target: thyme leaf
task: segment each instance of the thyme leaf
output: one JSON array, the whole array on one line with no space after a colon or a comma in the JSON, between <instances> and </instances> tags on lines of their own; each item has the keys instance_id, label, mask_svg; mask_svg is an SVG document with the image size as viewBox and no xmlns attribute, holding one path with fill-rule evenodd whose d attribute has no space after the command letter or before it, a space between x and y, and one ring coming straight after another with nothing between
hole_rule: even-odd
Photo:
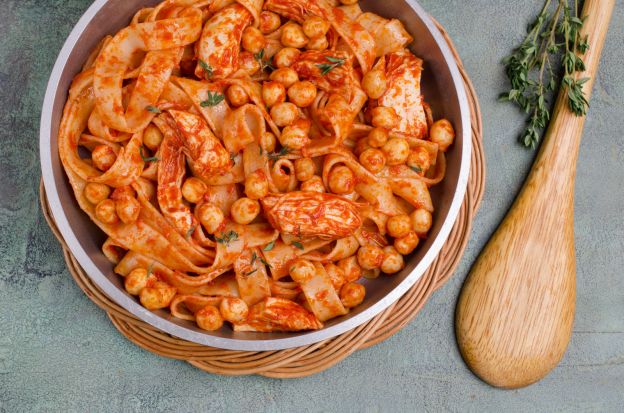
<instances>
[{"instance_id":1,"label":"thyme leaf","mask_svg":"<svg viewBox=\"0 0 624 413\"><path fill-rule=\"evenodd\" d=\"M341 66L345 63L345 59L330 57L332 56L325 56L325 59L330 63L324 63L315 65L321 70L321 73L323 76L329 73L333 69Z\"/></svg>"}]
</instances>

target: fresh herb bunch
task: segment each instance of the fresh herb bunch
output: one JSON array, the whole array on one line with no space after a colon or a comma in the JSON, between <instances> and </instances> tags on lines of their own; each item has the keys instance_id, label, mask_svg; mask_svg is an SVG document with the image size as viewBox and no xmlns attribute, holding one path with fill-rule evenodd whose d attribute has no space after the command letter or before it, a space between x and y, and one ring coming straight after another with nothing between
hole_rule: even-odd
<instances>
[{"instance_id":1,"label":"fresh herb bunch","mask_svg":"<svg viewBox=\"0 0 624 413\"><path fill-rule=\"evenodd\" d=\"M511 54L503 60L505 71L512 88L500 96L500 100L514 102L529 115L528 124L519 140L527 147L535 148L550 119L550 113L548 107L548 98L556 89L558 84L567 89L568 107L576 116L584 116L589 105L582 87L590 78L577 79L576 74L585 70L584 62L580 56L585 54L589 48L587 37L582 38L580 33L584 20L579 17L580 8L577 0L570 7L571 0L546 0L544 6L534 22L528 26L526 39Z\"/></svg>"}]
</instances>

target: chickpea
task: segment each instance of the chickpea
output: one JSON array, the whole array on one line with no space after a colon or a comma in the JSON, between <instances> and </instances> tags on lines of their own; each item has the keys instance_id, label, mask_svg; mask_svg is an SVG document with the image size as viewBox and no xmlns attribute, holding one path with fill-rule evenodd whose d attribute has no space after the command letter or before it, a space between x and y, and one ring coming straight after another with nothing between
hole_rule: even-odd
<instances>
[{"instance_id":1,"label":"chickpea","mask_svg":"<svg viewBox=\"0 0 624 413\"><path fill-rule=\"evenodd\" d=\"M260 137L260 146L268 153L272 152L275 150L276 142L277 141L276 137L273 133L269 131L265 131Z\"/></svg>"},{"instance_id":2,"label":"chickpea","mask_svg":"<svg viewBox=\"0 0 624 413\"><path fill-rule=\"evenodd\" d=\"M317 16L312 16L305 19L302 26L302 30L307 37L311 39L317 38L321 36L325 36L329 30L331 26L329 22Z\"/></svg>"},{"instance_id":3,"label":"chickpea","mask_svg":"<svg viewBox=\"0 0 624 413\"><path fill-rule=\"evenodd\" d=\"M224 321L222 316L218 308L212 305L207 305L195 313L196 322L199 327L204 330L210 331L214 331L220 329L223 325Z\"/></svg>"},{"instance_id":4,"label":"chickpea","mask_svg":"<svg viewBox=\"0 0 624 413\"><path fill-rule=\"evenodd\" d=\"M414 231L419 235L425 235L430 229L432 225L432 213L422 207L413 211L410 216L411 220L411 224Z\"/></svg>"},{"instance_id":5,"label":"chickpea","mask_svg":"<svg viewBox=\"0 0 624 413\"><path fill-rule=\"evenodd\" d=\"M304 259L299 258L294 261L289 270L290 275L294 281L301 284L310 281L316 274L316 268L313 263L309 261Z\"/></svg>"},{"instance_id":6,"label":"chickpea","mask_svg":"<svg viewBox=\"0 0 624 413\"><path fill-rule=\"evenodd\" d=\"M389 235L395 238L399 238L404 236L408 234L412 229L412 224L409 216L404 214L400 214L389 218L386 224L387 230Z\"/></svg>"},{"instance_id":7,"label":"chickpea","mask_svg":"<svg viewBox=\"0 0 624 413\"><path fill-rule=\"evenodd\" d=\"M286 90L283 84L276 81L270 81L268 82L264 82L262 88L262 96L265 103L268 107L272 107L277 104L285 102L286 98Z\"/></svg>"},{"instance_id":8,"label":"chickpea","mask_svg":"<svg viewBox=\"0 0 624 413\"><path fill-rule=\"evenodd\" d=\"M314 101L317 95L317 89L315 85L311 82L307 81L298 81L288 88L288 93L289 101L300 107L307 107L311 105Z\"/></svg>"},{"instance_id":9,"label":"chickpea","mask_svg":"<svg viewBox=\"0 0 624 413\"><path fill-rule=\"evenodd\" d=\"M293 103L288 102L284 102L275 105L271 108L270 115L273 120L277 126L282 127L288 126L294 122L299 116L299 112L297 108Z\"/></svg>"},{"instance_id":10,"label":"chickpea","mask_svg":"<svg viewBox=\"0 0 624 413\"><path fill-rule=\"evenodd\" d=\"M393 274L398 272L404 268L404 260L402 255L398 253L394 246L388 246L383 249L384 253L384 259L381 266L381 271L387 274Z\"/></svg>"},{"instance_id":11,"label":"chickpea","mask_svg":"<svg viewBox=\"0 0 624 413\"><path fill-rule=\"evenodd\" d=\"M143 143L149 150L153 151L157 151L163 139L163 135L161 131L153 124L149 124L146 128L143 134Z\"/></svg>"},{"instance_id":12,"label":"chickpea","mask_svg":"<svg viewBox=\"0 0 624 413\"><path fill-rule=\"evenodd\" d=\"M365 293L366 291L364 286L360 284L354 283L346 283L340 290L339 296L344 307L348 308L352 308L357 306L362 303L365 297Z\"/></svg>"},{"instance_id":13,"label":"chickpea","mask_svg":"<svg viewBox=\"0 0 624 413\"><path fill-rule=\"evenodd\" d=\"M300 190L304 192L315 192L322 193L326 192L326 190L321 177L316 175L311 178L300 184Z\"/></svg>"},{"instance_id":14,"label":"chickpea","mask_svg":"<svg viewBox=\"0 0 624 413\"><path fill-rule=\"evenodd\" d=\"M306 49L311 50L321 51L326 49L329 47L329 43L327 37L325 36L320 36L322 37L315 38L310 40L306 46Z\"/></svg>"},{"instance_id":15,"label":"chickpea","mask_svg":"<svg viewBox=\"0 0 624 413\"><path fill-rule=\"evenodd\" d=\"M282 145L291 149L299 150L305 147L309 142L309 133L312 122L307 119L297 119L292 125L286 126L283 130L279 140Z\"/></svg>"},{"instance_id":16,"label":"chickpea","mask_svg":"<svg viewBox=\"0 0 624 413\"><path fill-rule=\"evenodd\" d=\"M249 310L248 306L245 301L239 298L233 297L225 297L221 302L219 307L222 317L226 320L232 323L239 323L245 320L247 317Z\"/></svg>"},{"instance_id":17,"label":"chickpea","mask_svg":"<svg viewBox=\"0 0 624 413\"><path fill-rule=\"evenodd\" d=\"M266 45L266 40L260 29L252 26L249 26L243 31L241 44L244 50L248 51L251 53L257 53L264 49Z\"/></svg>"},{"instance_id":18,"label":"chickpea","mask_svg":"<svg viewBox=\"0 0 624 413\"><path fill-rule=\"evenodd\" d=\"M417 246L419 242L419 238L415 232L412 231L403 237L395 239L394 246L399 253L403 255L407 255L414 251Z\"/></svg>"},{"instance_id":19,"label":"chickpea","mask_svg":"<svg viewBox=\"0 0 624 413\"><path fill-rule=\"evenodd\" d=\"M393 130L400 121L399 117L394 109L394 108L378 106L371 110L371 122L373 126L378 127L382 127L388 130Z\"/></svg>"},{"instance_id":20,"label":"chickpea","mask_svg":"<svg viewBox=\"0 0 624 413\"><path fill-rule=\"evenodd\" d=\"M234 84L229 87L226 91L226 96L231 105L238 107L245 105L249 102L249 97L246 92L244 88L240 85Z\"/></svg>"},{"instance_id":21,"label":"chickpea","mask_svg":"<svg viewBox=\"0 0 624 413\"><path fill-rule=\"evenodd\" d=\"M346 282L353 282L358 280L362 275L362 270L358 263L356 256L352 256L338 261L337 266L343 270L345 277Z\"/></svg>"},{"instance_id":22,"label":"chickpea","mask_svg":"<svg viewBox=\"0 0 624 413\"><path fill-rule=\"evenodd\" d=\"M239 69L244 71L250 76L256 73L260 70L260 62L255 57L253 53L246 51L242 51L239 55L238 63Z\"/></svg>"},{"instance_id":23,"label":"chickpea","mask_svg":"<svg viewBox=\"0 0 624 413\"><path fill-rule=\"evenodd\" d=\"M356 4L359 0L340 0L340 2L344 5L352 5Z\"/></svg>"},{"instance_id":24,"label":"chickpea","mask_svg":"<svg viewBox=\"0 0 624 413\"><path fill-rule=\"evenodd\" d=\"M261 199L268 195L269 191L269 185L268 180L264 172L260 169L252 173L247 176L245 182L245 192L248 198L256 200Z\"/></svg>"},{"instance_id":25,"label":"chickpea","mask_svg":"<svg viewBox=\"0 0 624 413\"><path fill-rule=\"evenodd\" d=\"M301 53L299 49L288 47L286 47L277 52L273 58L273 62L277 68L286 68L292 66L296 61Z\"/></svg>"},{"instance_id":26,"label":"chickpea","mask_svg":"<svg viewBox=\"0 0 624 413\"><path fill-rule=\"evenodd\" d=\"M116 154L110 146L106 145L97 145L93 150L91 154L92 158L93 165L97 168L103 171L110 169L115 162L117 158Z\"/></svg>"},{"instance_id":27,"label":"chickpea","mask_svg":"<svg viewBox=\"0 0 624 413\"><path fill-rule=\"evenodd\" d=\"M253 200L249 198L244 197L240 198L233 203L231 209L231 215L233 220L238 223L246 225L250 223L257 217L260 212L260 205L257 200Z\"/></svg>"},{"instance_id":28,"label":"chickpea","mask_svg":"<svg viewBox=\"0 0 624 413\"><path fill-rule=\"evenodd\" d=\"M147 270L143 268L134 268L124 279L124 286L127 292L132 295L139 295L142 289L147 287L150 283L152 284L156 281L156 277L152 274L148 274Z\"/></svg>"},{"instance_id":29,"label":"chickpea","mask_svg":"<svg viewBox=\"0 0 624 413\"><path fill-rule=\"evenodd\" d=\"M207 185L202 181L195 177L188 177L184 182L182 186L181 191L183 196L188 202L193 203L198 203L202 200L208 189Z\"/></svg>"},{"instance_id":30,"label":"chickpea","mask_svg":"<svg viewBox=\"0 0 624 413\"><path fill-rule=\"evenodd\" d=\"M384 146L387 142L389 137L388 130L381 128L373 128L367 137L368 141L368 144L372 147L376 148L380 148Z\"/></svg>"},{"instance_id":31,"label":"chickpea","mask_svg":"<svg viewBox=\"0 0 624 413\"><path fill-rule=\"evenodd\" d=\"M441 119L435 122L434 122L430 129L429 133L431 141L438 144L440 149L444 152L448 151L449 146L453 143L455 136L455 132L453 127L451 123L446 119Z\"/></svg>"},{"instance_id":32,"label":"chickpea","mask_svg":"<svg viewBox=\"0 0 624 413\"><path fill-rule=\"evenodd\" d=\"M84 195L87 200L92 204L96 205L100 202L106 199L110 196L111 192L111 188L104 184L98 183L87 183L84 189Z\"/></svg>"},{"instance_id":33,"label":"chickpea","mask_svg":"<svg viewBox=\"0 0 624 413\"><path fill-rule=\"evenodd\" d=\"M355 176L351 170L351 169L344 165L340 165L333 168L330 172L328 179L328 186L330 191L336 194L342 195L347 194L353 192L355 185Z\"/></svg>"},{"instance_id":34,"label":"chickpea","mask_svg":"<svg viewBox=\"0 0 624 413\"><path fill-rule=\"evenodd\" d=\"M300 79L296 71L289 67L282 67L284 68L279 68L272 72L270 76L270 79L278 82L283 84L287 88L291 86Z\"/></svg>"},{"instance_id":35,"label":"chickpea","mask_svg":"<svg viewBox=\"0 0 624 413\"><path fill-rule=\"evenodd\" d=\"M200 222L205 229L209 234L213 234L217 232L222 225L225 219L224 215L221 209L213 204L209 203L205 203L198 205L196 210L196 214Z\"/></svg>"},{"instance_id":36,"label":"chickpea","mask_svg":"<svg viewBox=\"0 0 624 413\"><path fill-rule=\"evenodd\" d=\"M369 171L372 173L377 173L383 169L386 163L386 156L382 151L378 149L370 148L361 153L359 160L362 165Z\"/></svg>"},{"instance_id":37,"label":"chickpea","mask_svg":"<svg viewBox=\"0 0 624 413\"><path fill-rule=\"evenodd\" d=\"M302 28L299 24L293 22L289 22L282 27L281 42L285 47L303 48L307 43L309 39L306 36Z\"/></svg>"},{"instance_id":38,"label":"chickpea","mask_svg":"<svg viewBox=\"0 0 624 413\"><path fill-rule=\"evenodd\" d=\"M384 256L384 254L381 248L377 246L371 245L360 247L357 253L358 264L363 268L361 269L369 270L377 268L381 266Z\"/></svg>"},{"instance_id":39,"label":"chickpea","mask_svg":"<svg viewBox=\"0 0 624 413\"><path fill-rule=\"evenodd\" d=\"M371 70L363 76L362 81L362 87L365 92L369 98L374 99L378 99L383 96L387 89L387 81L385 73L381 70Z\"/></svg>"},{"instance_id":40,"label":"chickpea","mask_svg":"<svg viewBox=\"0 0 624 413\"><path fill-rule=\"evenodd\" d=\"M333 286L338 292L340 289L346 282L345 273L341 268L336 265L332 263L324 264L324 268L328 275L331 280Z\"/></svg>"},{"instance_id":41,"label":"chickpea","mask_svg":"<svg viewBox=\"0 0 624 413\"><path fill-rule=\"evenodd\" d=\"M117 215L114 201L110 199L105 199L98 203L96 207L95 212L96 218L106 224L115 224L119 221L119 217Z\"/></svg>"},{"instance_id":42,"label":"chickpea","mask_svg":"<svg viewBox=\"0 0 624 413\"><path fill-rule=\"evenodd\" d=\"M268 11L262 11L260 14L260 18L259 27L261 32L265 34L271 33L279 28L281 24L281 20L279 15L275 13Z\"/></svg>"},{"instance_id":43,"label":"chickpea","mask_svg":"<svg viewBox=\"0 0 624 413\"><path fill-rule=\"evenodd\" d=\"M418 147L411 151L406 161L406 164L422 176L430 168L431 164L429 156L429 152L423 147Z\"/></svg>"},{"instance_id":44,"label":"chickpea","mask_svg":"<svg viewBox=\"0 0 624 413\"><path fill-rule=\"evenodd\" d=\"M410 154L410 150L408 142L402 138L391 138L382 148L382 149L386 156L387 164L391 166L395 165L399 165L405 163Z\"/></svg>"},{"instance_id":45,"label":"chickpea","mask_svg":"<svg viewBox=\"0 0 624 413\"><path fill-rule=\"evenodd\" d=\"M175 295L177 290L173 287L161 282L157 282L152 286L143 288L139 294L139 298L142 305L149 310L155 310L168 307Z\"/></svg>"},{"instance_id":46,"label":"chickpea","mask_svg":"<svg viewBox=\"0 0 624 413\"><path fill-rule=\"evenodd\" d=\"M122 222L127 224L135 222L138 218L140 212L141 206L137 199L131 196L124 196L119 199L115 200L115 206L117 215Z\"/></svg>"},{"instance_id":47,"label":"chickpea","mask_svg":"<svg viewBox=\"0 0 624 413\"><path fill-rule=\"evenodd\" d=\"M303 182L308 180L312 178L315 174L316 168L314 162L311 158L301 158L294 161L296 178L300 181Z\"/></svg>"}]
</instances>

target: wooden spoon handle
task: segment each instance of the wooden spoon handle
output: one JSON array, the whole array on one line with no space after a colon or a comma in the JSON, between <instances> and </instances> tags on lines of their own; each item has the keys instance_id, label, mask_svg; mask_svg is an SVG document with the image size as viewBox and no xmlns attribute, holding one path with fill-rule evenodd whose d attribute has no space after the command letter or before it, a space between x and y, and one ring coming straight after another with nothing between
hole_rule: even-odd
<instances>
[{"instance_id":1,"label":"wooden spoon handle","mask_svg":"<svg viewBox=\"0 0 624 413\"><path fill-rule=\"evenodd\" d=\"M520 195L474 265L462 289L456 311L456 335L462 356L474 373L493 386L508 388L522 387L539 380L558 364L565 351L571 335L575 309L575 259L573 223L574 183L578 153L585 118L576 116L567 108L567 89L562 89L559 94L550 124L539 153ZM591 93L615 0L585 0L582 16L588 16L583 27L583 35L587 35L590 48L584 58L587 70L578 77L591 77L584 87L588 99Z\"/></svg>"}]
</instances>

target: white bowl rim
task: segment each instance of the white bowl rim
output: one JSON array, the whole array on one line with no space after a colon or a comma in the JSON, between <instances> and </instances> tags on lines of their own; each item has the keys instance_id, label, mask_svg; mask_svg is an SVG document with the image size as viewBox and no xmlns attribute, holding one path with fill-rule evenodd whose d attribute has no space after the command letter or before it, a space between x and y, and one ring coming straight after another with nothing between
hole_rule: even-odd
<instances>
[{"instance_id":1,"label":"white bowl rim","mask_svg":"<svg viewBox=\"0 0 624 413\"><path fill-rule=\"evenodd\" d=\"M143 321L171 335L196 343L229 350L256 351L279 350L309 345L334 337L357 327L376 316L396 301L416 283L441 251L456 221L466 193L470 168L472 147L470 110L462 77L448 44L427 13L415 0L404 0L418 14L437 43L449 68L457 92L462 122L462 147L461 162L457 186L449 211L436 238L426 254L407 277L395 288L383 298L362 312L334 325L299 336L275 339L243 340L213 336L183 327L147 310L134 300L118 289L96 266L82 247L70 226L58 194L54 177L51 173L42 173L48 202L57 226L71 252L81 266L97 286L111 299ZM106 4L107 0L95 0L80 19L66 40L59 54L50 76L44 100L40 124L40 150L42 171L52 171L52 158L50 144L50 136L52 124L52 110L61 75L70 55L81 35L99 10Z\"/></svg>"}]
</instances>

